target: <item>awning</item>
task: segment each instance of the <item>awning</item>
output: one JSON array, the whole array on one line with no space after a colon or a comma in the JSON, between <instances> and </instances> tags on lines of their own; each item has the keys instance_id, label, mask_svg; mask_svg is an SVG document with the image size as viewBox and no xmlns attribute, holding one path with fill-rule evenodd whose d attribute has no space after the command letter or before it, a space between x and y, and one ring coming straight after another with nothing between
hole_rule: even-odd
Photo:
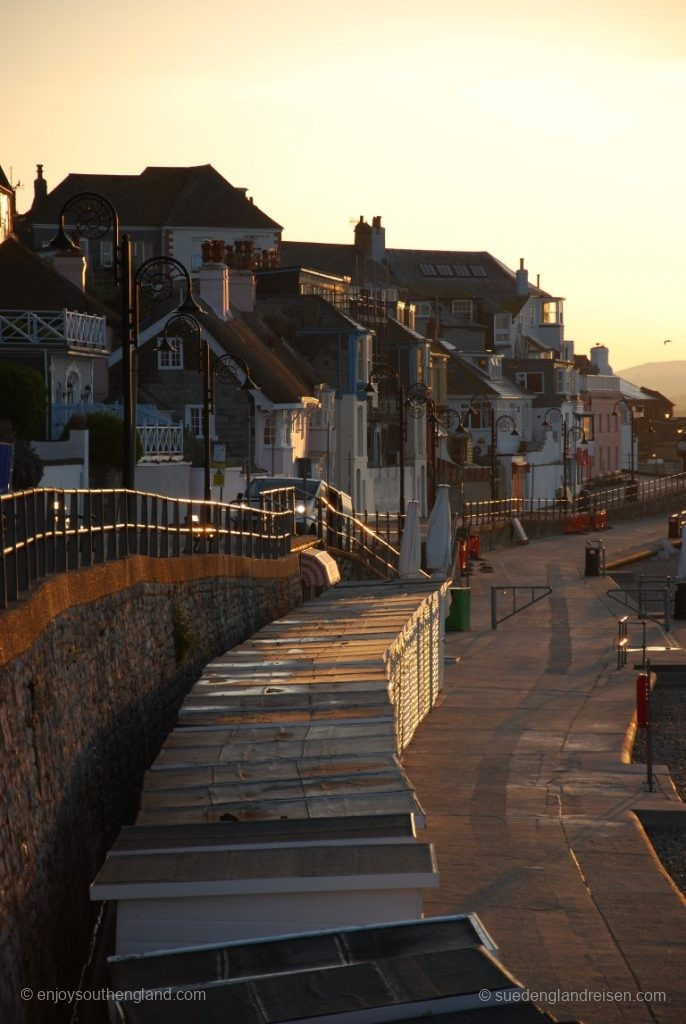
<instances>
[{"instance_id":1,"label":"awning","mask_svg":"<svg viewBox=\"0 0 686 1024\"><path fill-rule=\"evenodd\" d=\"M335 559L326 552L313 549L302 551L300 558L301 564L301 579L306 586L314 588L330 587L340 582L340 571Z\"/></svg>"}]
</instances>

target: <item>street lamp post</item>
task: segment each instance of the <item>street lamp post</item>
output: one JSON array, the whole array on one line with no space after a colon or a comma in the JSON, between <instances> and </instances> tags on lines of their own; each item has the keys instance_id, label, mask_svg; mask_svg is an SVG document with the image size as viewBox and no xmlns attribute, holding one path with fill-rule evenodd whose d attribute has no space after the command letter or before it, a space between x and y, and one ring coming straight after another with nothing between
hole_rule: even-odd
<instances>
[{"instance_id":1,"label":"street lamp post","mask_svg":"<svg viewBox=\"0 0 686 1024\"><path fill-rule=\"evenodd\" d=\"M438 420L435 414L435 403L432 396L431 388L422 382L417 382L410 387L405 405L412 416L417 419L422 415L422 411L426 410L427 435L426 439L427 455L427 499L429 507L433 507L436 497L436 427Z\"/></svg>"},{"instance_id":2,"label":"street lamp post","mask_svg":"<svg viewBox=\"0 0 686 1024\"><path fill-rule=\"evenodd\" d=\"M120 291L122 350L122 378L124 417L123 463L123 485L125 489L135 490L136 444L136 396L133 353L138 343L140 294L150 302L164 302L173 295L176 280L184 280L186 296L176 312L204 316L204 311L192 298L190 275L184 265L170 256L154 257L144 262L134 274L133 269L131 237L126 233L120 236L119 217L113 205L104 197L96 193L84 192L69 198L60 210L57 233L49 244L49 248L67 252L79 251L79 247L67 234L65 228L67 220L75 225L79 235L90 240L99 240L111 232L115 257L113 261L114 280Z\"/></svg>"},{"instance_id":3,"label":"street lamp post","mask_svg":"<svg viewBox=\"0 0 686 1024\"><path fill-rule=\"evenodd\" d=\"M258 387L251 377L248 364L241 356L226 354L217 358L212 364L210 374L210 395L213 396L212 382L215 376L224 382L230 384L237 390L245 393L248 400L248 428L246 470L246 494L249 498L251 480L252 438L255 415L255 401L253 392Z\"/></svg>"},{"instance_id":4,"label":"street lamp post","mask_svg":"<svg viewBox=\"0 0 686 1024\"><path fill-rule=\"evenodd\" d=\"M628 411L630 428L630 476L632 484L632 489L635 482L635 457L634 453L635 445L634 414L634 408L627 399L621 396L614 404L612 416L616 417L619 416L618 407L624 405Z\"/></svg>"},{"instance_id":5,"label":"street lamp post","mask_svg":"<svg viewBox=\"0 0 686 1024\"><path fill-rule=\"evenodd\" d=\"M211 383L210 354L209 344L202 339L201 325L195 318L184 314L173 315L164 327L164 339L171 349L175 338L197 342L201 364L201 370L203 377L203 437L204 459L204 501L211 501L211 458L210 417L212 404Z\"/></svg>"},{"instance_id":6,"label":"street lamp post","mask_svg":"<svg viewBox=\"0 0 686 1024\"><path fill-rule=\"evenodd\" d=\"M489 415L490 441L490 463L491 501L495 501L497 497L497 437L498 431L503 432L509 429L511 436L516 437L520 436L514 418L507 414L497 416L492 402L488 396L478 394L471 397L468 413L473 416L487 408Z\"/></svg>"},{"instance_id":7,"label":"street lamp post","mask_svg":"<svg viewBox=\"0 0 686 1024\"><path fill-rule=\"evenodd\" d=\"M377 392L375 385L392 384L395 393L398 418L399 439L398 444L399 479L399 506L400 524L405 513L405 389L396 370L388 364L380 363L372 367L366 389L368 396Z\"/></svg>"},{"instance_id":8,"label":"street lamp post","mask_svg":"<svg viewBox=\"0 0 686 1024\"><path fill-rule=\"evenodd\" d=\"M580 427L568 426L566 420L563 419L563 460L565 468L565 485L566 487L567 469L567 461L569 457L569 441L581 439L581 444L585 446L588 443L583 432ZM573 494L574 499L576 496L576 470L575 470ZM583 470L582 472L582 484L583 482Z\"/></svg>"}]
</instances>

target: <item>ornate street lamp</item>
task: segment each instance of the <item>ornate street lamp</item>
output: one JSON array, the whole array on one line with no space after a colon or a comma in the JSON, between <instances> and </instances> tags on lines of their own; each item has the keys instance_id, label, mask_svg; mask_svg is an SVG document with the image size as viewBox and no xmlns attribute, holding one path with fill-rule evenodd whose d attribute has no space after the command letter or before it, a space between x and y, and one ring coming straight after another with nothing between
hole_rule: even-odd
<instances>
[{"instance_id":1,"label":"ornate street lamp","mask_svg":"<svg viewBox=\"0 0 686 1024\"><path fill-rule=\"evenodd\" d=\"M224 354L213 361L209 375L210 379L210 395L213 395L213 381L215 377L229 384L237 390L245 393L248 399L248 426L246 472L246 494L249 498L251 479L252 439L255 416L255 402L253 391L257 389L257 385L251 377L247 362L240 357Z\"/></svg>"},{"instance_id":2,"label":"ornate street lamp","mask_svg":"<svg viewBox=\"0 0 686 1024\"><path fill-rule=\"evenodd\" d=\"M185 286L185 298L176 311L181 314L204 315L204 310L193 300L190 276L184 265L170 256L154 257L144 262L133 274L131 237L126 233L120 237L118 215L113 205L104 197L96 193L84 192L69 198L60 210L57 233L49 244L49 248L67 252L80 251L78 247L65 231L66 222L74 224L80 236L92 240L98 240L112 233L115 256L113 263L114 280L120 291L122 336L122 367L124 406L123 484L126 489L135 489L136 444L136 399L133 368L133 350L137 347L139 326L139 300L141 295L150 302L164 302L173 295L177 281L181 280Z\"/></svg>"},{"instance_id":3,"label":"ornate street lamp","mask_svg":"<svg viewBox=\"0 0 686 1024\"><path fill-rule=\"evenodd\" d=\"M365 391L367 395L378 394L377 384L381 389L390 388L395 393L399 433L398 450L399 472L399 530L402 531L402 518L405 514L405 389L396 370L390 365L382 363L373 365Z\"/></svg>"},{"instance_id":4,"label":"ornate street lamp","mask_svg":"<svg viewBox=\"0 0 686 1024\"><path fill-rule=\"evenodd\" d=\"M429 507L433 507L436 497L436 427L438 422L435 412L435 403L432 396L431 388L419 381L410 387L405 405L412 416L417 419L426 411L427 435L426 442L427 448L428 492L427 496Z\"/></svg>"},{"instance_id":5,"label":"ornate street lamp","mask_svg":"<svg viewBox=\"0 0 686 1024\"><path fill-rule=\"evenodd\" d=\"M616 417L619 416L618 407L624 405L628 411L630 428L630 474L632 486L632 491L635 484L635 458L634 454L635 444L634 413L634 408L626 398L620 397L614 404L612 416Z\"/></svg>"},{"instance_id":6,"label":"ornate street lamp","mask_svg":"<svg viewBox=\"0 0 686 1024\"><path fill-rule=\"evenodd\" d=\"M471 397L468 412L473 416L488 409L489 417L490 439L490 467L491 489L491 500L495 501L497 497L497 485L496 481L497 463L497 437L498 431L503 432L509 430L512 437L520 437L514 418L506 413L496 417L492 400L486 395L477 394Z\"/></svg>"}]
</instances>

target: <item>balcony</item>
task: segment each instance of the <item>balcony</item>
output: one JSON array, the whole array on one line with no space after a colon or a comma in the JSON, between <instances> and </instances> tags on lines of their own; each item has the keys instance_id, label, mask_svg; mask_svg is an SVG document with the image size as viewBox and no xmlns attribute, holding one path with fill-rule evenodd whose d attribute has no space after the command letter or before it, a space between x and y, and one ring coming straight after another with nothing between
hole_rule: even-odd
<instances>
[{"instance_id":1,"label":"balcony","mask_svg":"<svg viewBox=\"0 0 686 1024\"><path fill-rule=\"evenodd\" d=\"M0 346L7 344L59 345L91 352L107 353L106 322L105 317L75 312L64 309L56 311L3 310L0 314Z\"/></svg>"}]
</instances>

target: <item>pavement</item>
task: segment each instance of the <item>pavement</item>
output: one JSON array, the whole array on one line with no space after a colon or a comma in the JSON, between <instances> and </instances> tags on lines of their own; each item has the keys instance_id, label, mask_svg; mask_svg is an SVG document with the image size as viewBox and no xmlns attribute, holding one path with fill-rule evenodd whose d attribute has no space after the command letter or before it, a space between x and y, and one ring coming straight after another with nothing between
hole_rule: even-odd
<instances>
[{"instance_id":1,"label":"pavement","mask_svg":"<svg viewBox=\"0 0 686 1024\"><path fill-rule=\"evenodd\" d=\"M681 805L665 766L656 766L654 792L647 791L645 766L630 764L638 652L630 649L627 666L617 669L617 619L625 611L606 595L615 584L607 577L584 577L586 541L602 541L608 563L652 547L666 536L667 514L618 525L600 534L560 536L483 554L470 577L471 629L445 636L445 694L419 729L402 761L427 816L427 840L435 842L441 885L424 893L425 916L475 911L498 944L503 963L559 1021L581 1020L589 1024L648 1021L681 1024L686 1020L686 902L661 867L634 811L641 808L659 809ZM686 664L686 624L674 623L669 631L649 624L647 641L652 662ZM491 587L498 587L498 607L503 611L512 602L511 586L551 586L553 593L491 629Z\"/></svg>"}]
</instances>

